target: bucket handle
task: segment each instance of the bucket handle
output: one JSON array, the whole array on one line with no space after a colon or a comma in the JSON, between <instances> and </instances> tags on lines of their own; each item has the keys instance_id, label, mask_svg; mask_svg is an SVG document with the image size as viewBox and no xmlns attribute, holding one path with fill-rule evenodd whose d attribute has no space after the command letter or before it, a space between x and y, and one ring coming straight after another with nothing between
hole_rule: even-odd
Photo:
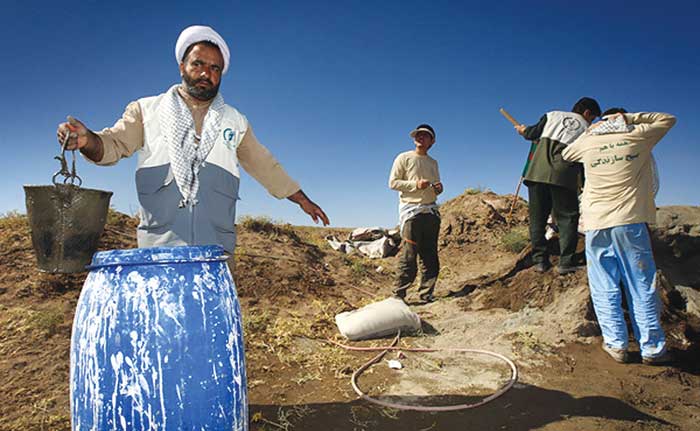
<instances>
[{"instance_id":1,"label":"bucket handle","mask_svg":"<svg viewBox=\"0 0 700 431\"><path fill-rule=\"evenodd\" d=\"M72 168L69 172L65 154L66 149L70 136L70 132L65 134L65 139L62 145L61 153L59 156L55 156L54 159L58 160L61 166L60 170L55 173L52 178L53 185L58 185L57 178L60 175L64 177L63 184L67 184L76 185L76 181L79 188L82 184L82 179L76 174L76 159L75 150L71 150L72 154Z\"/></svg>"}]
</instances>

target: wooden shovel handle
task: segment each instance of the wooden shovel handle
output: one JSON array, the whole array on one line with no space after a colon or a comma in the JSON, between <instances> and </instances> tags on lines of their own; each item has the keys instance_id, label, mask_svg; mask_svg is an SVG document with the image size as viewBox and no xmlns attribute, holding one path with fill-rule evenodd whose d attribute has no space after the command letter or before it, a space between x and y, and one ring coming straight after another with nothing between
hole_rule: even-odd
<instances>
[{"instance_id":1,"label":"wooden shovel handle","mask_svg":"<svg viewBox=\"0 0 700 431\"><path fill-rule=\"evenodd\" d=\"M515 120L505 109L501 108L500 107L499 111L503 116L515 126L517 126L521 124Z\"/></svg>"}]
</instances>

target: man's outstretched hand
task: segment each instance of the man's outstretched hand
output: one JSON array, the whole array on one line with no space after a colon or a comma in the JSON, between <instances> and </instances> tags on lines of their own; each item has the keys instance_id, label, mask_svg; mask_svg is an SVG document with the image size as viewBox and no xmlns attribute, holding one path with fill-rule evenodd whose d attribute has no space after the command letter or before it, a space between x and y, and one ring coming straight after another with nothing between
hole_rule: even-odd
<instances>
[{"instance_id":1,"label":"man's outstretched hand","mask_svg":"<svg viewBox=\"0 0 700 431\"><path fill-rule=\"evenodd\" d=\"M66 145L66 150L80 150L86 157L95 162L99 162L104 157L104 147L101 138L90 130L81 122L69 115L66 122L59 124L57 131L57 137L60 145L63 145L68 136L68 141Z\"/></svg>"},{"instance_id":2,"label":"man's outstretched hand","mask_svg":"<svg viewBox=\"0 0 700 431\"><path fill-rule=\"evenodd\" d=\"M330 224L329 220L324 211L316 204L308 198L301 189L288 197L288 199L298 204L304 212L308 214L316 224L319 220L322 221L323 225L326 226Z\"/></svg>"},{"instance_id":3,"label":"man's outstretched hand","mask_svg":"<svg viewBox=\"0 0 700 431\"><path fill-rule=\"evenodd\" d=\"M58 141L62 146L65 141L67 134L71 134L65 149L69 150L73 150L85 147L88 143L88 129L82 122L68 115L67 121L58 125L57 132Z\"/></svg>"}]
</instances>

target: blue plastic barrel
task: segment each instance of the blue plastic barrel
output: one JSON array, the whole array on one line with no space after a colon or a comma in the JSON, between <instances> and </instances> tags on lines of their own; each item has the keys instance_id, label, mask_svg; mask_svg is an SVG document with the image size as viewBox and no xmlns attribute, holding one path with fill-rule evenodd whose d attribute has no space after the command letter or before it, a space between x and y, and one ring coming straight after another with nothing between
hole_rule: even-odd
<instances>
[{"instance_id":1,"label":"blue plastic barrel","mask_svg":"<svg viewBox=\"0 0 700 431\"><path fill-rule=\"evenodd\" d=\"M248 430L248 417L243 332L239 302L223 249L217 246L133 249L99 252L95 254L76 309L71 344L70 386L72 430Z\"/></svg>"}]
</instances>

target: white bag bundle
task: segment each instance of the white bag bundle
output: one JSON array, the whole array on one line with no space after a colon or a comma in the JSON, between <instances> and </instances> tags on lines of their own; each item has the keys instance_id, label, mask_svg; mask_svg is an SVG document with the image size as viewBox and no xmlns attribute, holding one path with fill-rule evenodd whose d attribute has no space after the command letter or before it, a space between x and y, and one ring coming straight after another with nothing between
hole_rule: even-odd
<instances>
[{"instance_id":1,"label":"white bag bundle","mask_svg":"<svg viewBox=\"0 0 700 431\"><path fill-rule=\"evenodd\" d=\"M343 336L351 340L358 340L382 337L388 335L394 334L398 331L411 331L418 330L421 326L419 317L401 300L397 298L390 298L368 305L356 310L341 313L335 316L336 325Z\"/></svg>"}]
</instances>

